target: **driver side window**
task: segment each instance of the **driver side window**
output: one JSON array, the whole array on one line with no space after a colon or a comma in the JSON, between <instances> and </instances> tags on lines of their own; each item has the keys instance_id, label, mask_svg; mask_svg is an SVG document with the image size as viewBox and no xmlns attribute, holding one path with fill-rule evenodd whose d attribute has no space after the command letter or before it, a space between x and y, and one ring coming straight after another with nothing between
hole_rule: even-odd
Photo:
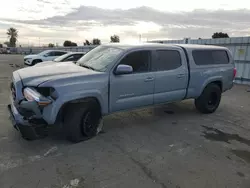
<instances>
[{"instance_id":1,"label":"driver side window","mask_svg":"<svg viewBox=\"0 0 250 188\"><path fill-rule=\"evenodd\" d=\"M55 52L51 51L52 52L48 52L46 55L47 57L51 56L55 56Z\"/></svg>"},{"instance_id":2,"label":"driver side window","mask_svg":"<svg viewBox=\"0 0 250 188\"><path fill-rule=\"evenodd\" d=\"M140 51L132 52L124 57L119 64L129 65L132 66L133 70L133 74L134 73L148 72L150 68L150 60L151 55L150 51L142 50L144 51Z\"/></svg>"}]
</instances>

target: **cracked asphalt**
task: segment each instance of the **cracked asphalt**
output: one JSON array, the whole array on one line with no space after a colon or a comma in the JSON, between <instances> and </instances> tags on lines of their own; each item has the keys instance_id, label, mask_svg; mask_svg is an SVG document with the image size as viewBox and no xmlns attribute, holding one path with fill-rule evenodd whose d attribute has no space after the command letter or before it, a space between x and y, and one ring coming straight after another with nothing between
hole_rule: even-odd
<instances>
[{"instance_id":1,"label":"cracked asphalt","mask_svg":"<svg viewBox=\"0 0 250 188\"><path fill-rule=\"evenodd\" d=\"M140 188L231 188L250 188L250 182L250 92L246 91L250 88L246 86L235 85L233 89L223 94L221 105L215 113L208 115L199 114L195 109L192 100L185 101L169 105L159 106L111 115L104 118L104 132L93 139L76 144L70 143L63 138L59 129L52 130L48 137L42 140L30 141L24 140L12 126L8 118L7 105L9 101L8 85L13 71L23 66L23 56L15 55L0 55L0 188L7 188L125 188L131 187Z\"/></svg>"}]
</instances>

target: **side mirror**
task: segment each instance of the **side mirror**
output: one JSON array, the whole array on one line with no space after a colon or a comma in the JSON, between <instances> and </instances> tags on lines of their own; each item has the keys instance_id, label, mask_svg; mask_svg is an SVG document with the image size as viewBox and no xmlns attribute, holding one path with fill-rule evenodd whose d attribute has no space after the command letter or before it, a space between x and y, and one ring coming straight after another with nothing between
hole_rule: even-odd
<instances>
[{"instance_id":1,"label":"side mirror","mask_svg":"<svg viewBox=\"0 0 250 188\"><path fill-rule=\"evenodd\" d=\"M48 54L44 54L43 56L46 57L48 57Z\"/></svg>"},{"instance_id":2,"label":"side mirror","mask_svg":"<svg viewBox=\"0 0 250 188\"><path fill-rule=\"evenodd\" d=\"M132 66L128 65L121 64L119 65L118 66L115 71L115 73L116 75L129 74L133 72L133 70Z\"/></svg>"}]
</instances>

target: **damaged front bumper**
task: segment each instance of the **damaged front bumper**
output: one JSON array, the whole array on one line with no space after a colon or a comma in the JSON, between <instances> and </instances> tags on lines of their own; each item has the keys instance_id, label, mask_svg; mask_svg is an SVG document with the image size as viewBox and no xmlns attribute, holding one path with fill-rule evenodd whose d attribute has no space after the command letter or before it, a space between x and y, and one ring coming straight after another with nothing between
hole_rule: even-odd
<instances>
[{"instance_id":1,"label":"damaged front bumper","mask_svg":"<svg viewBox=\"0 0 250 188\"><path fill-rule=\"evenodd\" d=\"M42 118L38 118L26 117L22 114L19 111L16 107L12 98L13 97L10 97L11 101L11 104L8 105L8 109L10 114L10 118L14 127L15 128L20 131L21 135L26 139L31 140L33 140L44 137L47 135L47 124ZM38 111L39 110L38 108L36 109L36 106L33 106L32 108L37 110ZM22 107L22 103L21 102L19 106ZM31 102L29 105L32 106Z\"/></svg>"}]
</instances>

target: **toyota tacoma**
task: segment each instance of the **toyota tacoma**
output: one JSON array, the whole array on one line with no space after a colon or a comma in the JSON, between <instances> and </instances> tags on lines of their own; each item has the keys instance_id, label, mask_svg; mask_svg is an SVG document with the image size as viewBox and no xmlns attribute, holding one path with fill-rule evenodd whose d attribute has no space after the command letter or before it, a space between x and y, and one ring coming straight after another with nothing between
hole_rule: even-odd
<instances>
[{"instance_id":1,"label":"toyota tacoma","mask_svg":"<svg viewBox=\"0 0 250 188\"><path fill-rule=\"evenodd\" d=\"M236 71L230 51L226 48L222 47L205 45L185 45L179 44L173 45L145 43L136 45L114 44L101 45L90 51L74 64L64 62L51 65L28 67L13 72L13 78L9 88L11 92L9 109L14 126L25 138L33 140L44 136L47 128L61 123L68 139L74 142L77 142L94 137L101 129L103 116L120 111L128 110L160 104L181 101L187 99L194 99L197 110L203 113L213 113L218 107L220 103L222 93L232 88Z\"/></svg>"}]
</instances>

